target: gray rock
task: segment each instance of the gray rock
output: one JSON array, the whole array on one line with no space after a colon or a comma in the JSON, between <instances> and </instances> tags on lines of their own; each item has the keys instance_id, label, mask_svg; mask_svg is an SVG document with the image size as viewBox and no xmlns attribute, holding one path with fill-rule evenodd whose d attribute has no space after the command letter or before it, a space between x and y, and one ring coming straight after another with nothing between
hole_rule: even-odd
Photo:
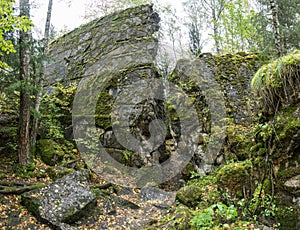
<instances>
[{"instance_id":1,"label":"gray rock","mask_svg":"<svg viewBox=\"0 0 300 230\"><path fill-rule=\"evenodd\" d=\"M150 202L157 207L166 208L172 205L175 201L175 193L171 192L167 192L161 189L153 187L146 186L142 188L139 195L142 202Z\"/></svg>"},{"instance_id":2,"label":"gray rock","mask_svg":"<svg viewBox=\"0 0 300 230\"><path fill-rule=\"evenodd\" d=\"M122 208L128 208L135 209L139 209L140 207L132 202L128 200L121 197L116 196L112 195L110 197L114 202L116 205Z\"/></svg>"},{"instance_id":3,"label":"gray rock","mask_svg":"<svg viewBox=\"0 0 300 230\"><path fill-rule=\"evenodd\" d=\"M62 230L75 230L79 228L77 228L65 223L61 223L59 226L59 229Z\"/></svg>"},{"instance_id":4,"label":"gray rock","mask_svg":"<svg viewBox=\"0 0 300 230\"><path fill-rule=\"evenodd\" d=\"M292 195L293 193L293 196L299 197L300 191L300 175L297 175L291 178L286 181L285 181L284 185L286 190L287 189ZM298 203L300 204L300 202L298 199Z\"/></svg>"},{"instance_id":5,"label":"gray rock","mask_svg":"<svg viewBox=\"0 0 300 230\"><path fill-rule=\"evenodd\" d=\"M117 195L126 195L132 197L136 196L135 195L133 189L129 187L119 187L117 190Z\"/></svg>"},{"instance_id":6,"label":"gray rock","mask_svg":"<svg viewBox=\"0 0 300 230\"><path fill-rule=\"evenodd\" d=\"M67 229L59 226L65 226L61 223L71 224L78 220L82 217L87 215L90 210L96 206L96 199L87 182L87 171L76 171L40 189L30 191L22 195L22 204L39 219L52 227L60 229Z\"/></svg>"},{"instance_id":7,"label":"gray rock","mask_svg":"<svg viewBox=\"0 0 300 230\"><path fill-rule=\"evenodd\" d=\"M284 183L284 184L286 187L300 189L300 175L298 175L296 176L291 178Z\"/></svg>"},{"instance_id":8,"label":"gray rock","mask_svg":"<svg viewBox=\"0 0 300 230\"><path fill-rule=\"evenodd\" d=\"M116 211L116 207L114 203L110 199L106 198L102 197L104 198L102 198L104 202L104 206L106 213L106 214L111 215L113 215L117 213Z\"/></svg>"}]
</instances>

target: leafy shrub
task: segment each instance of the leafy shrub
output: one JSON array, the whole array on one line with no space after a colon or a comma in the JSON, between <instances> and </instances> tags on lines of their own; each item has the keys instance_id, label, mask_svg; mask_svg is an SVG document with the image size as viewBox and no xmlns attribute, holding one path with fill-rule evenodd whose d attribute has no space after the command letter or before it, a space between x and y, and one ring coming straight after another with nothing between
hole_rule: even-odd
<instances>
[{"instance_id":1,"label":"leafy shrub","mask_svg":"<svg viewBox=\"0 0 300 230\"><path fill-rule=\"evenodd\" d=\"M192 226L196 228L197 229L212 229L213 227L220 226L228 222L233 221L238 217L238 212L234 205L232 205L228 206L224 204L219 202L219 203L211 205L211 206L203 210L196 210L194 216L191 221Z\"/></svg>"},{"instance_id":2,"label":"leafy shrub","mask_svg":"<svg viewBox=\"0 0 300 230\"><path fill-rule=\"evenodd\" d=\"M60 83L56 83L55 85L51 86L51 92L44 95L42 102L41 112L42 116L41 117L40 134L42 138L49 138L60 139L64 138L64 131L67 126L71 125L72 119L71 113L72 105L74 94L77 88L77 85L74 81L70 86L65 86Z\"/></svg>"}]
</instances>

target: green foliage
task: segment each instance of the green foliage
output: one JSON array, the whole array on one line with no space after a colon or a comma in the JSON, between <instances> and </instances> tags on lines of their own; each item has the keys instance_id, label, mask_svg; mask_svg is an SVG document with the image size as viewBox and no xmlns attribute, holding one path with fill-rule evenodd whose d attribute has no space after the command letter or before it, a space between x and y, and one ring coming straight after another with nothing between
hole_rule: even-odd
<instances>
[{"instance_id":1,"label":"green foliage","mask_svg":"<svg viewBox=\"0 0 300 230\"><path fill-rule=\"evenodd\" d=\"M214 209L213 211L214 206L211 206L204 210L201 210L201 212L197 212L195 216L191 219L192 226L196 227L198 229L210 229L216 224L213 222L214 218Z\"/></svg>"},{"instance_id":2,"label":"green foliage","mask_svg":"<svg viewBox=\"0 0 300 230\"><path fill-rule=\"evenodd\" d=\"M216 173L216 177L219 182L220 187L226 191L232 198L242 198L243 196L243 189L245 190L249 190L250 186L250 180L251 172L253 168L252 163L249 159L245 161L229 163L219 168Z\"/></svg>"},{"instance_id":3,"label":"green foliage","mask_svg":"<svg viewBox=\"0 0 300 230\"><path fill-rule=\"evenodd\" d=\"M274 204L274 200L271 195L268 194L264 191L263 186L262 184L259 184L256 188L254 192L253 197L250 202L248 206L248 210L253 216L255 220L256 220L258 216L262 217L262 216L266 217L275 216L278 209L275 203Z\"/></svg>"},{"instance_id":4,"label":"green foliage","mask_svg":"<svg viewBox=\"0 0 300 230\"><path fill-rule=\"evenodd\" d=\"M13 6L14 0L0 0L0 26L1 24L0 31L0 57L2 57L9 54L10 53L16 52L12 40L8 39L6 39L6 34L8 33L15 32L18 30L25 31L30 30L32 26L32 22L26 17L22 16L15 16L13 10ZM7 63L4 61L0 60L0 68L5 69L9 67Z\"/></svg>"},{"instance_id":5,"label":"green foliage","mask_svg":"<svg viewBox=\"0 0 300 230\"><path fill-rule=\"evenodd\" d=\"M41 157L41 159L45 164L53 166L58 163L63 159L64 153L64 152L61 147L58 143L50 139L41 139L37 141L36 146L36 154Z\"/></svg>"},{"instance_id":6,"label":"green foliage","mask_svg":"<svg viewBox=\"0 0 300 230\"><path fill-rule=\"evenodd\" d=\"M203 34L200 32L205 29L205 13L203 10L199 1L192 0L183 3L185 12L186 12L187 16L187 24L189 31L189 36L190 42L189 47L192 54L196 57L202 52L202 50L204 43Z\"/></svg>"},{"instance_id":7,"label":"green foliage","mask_svg":"<svg viewBox=\"0 0 300 230\"><path fill-rule=\"evenodd\" d=\"M174 213L166 215L162 222L166 227L160 228L163 229L178 230L182 230L191 229L191 225L190 221L193 216L192 214L192 210L183 205L179 204L175 210L174 209Z\"/></svg>"},{"instance_id":8,"label":"green foliage","mask_svg":"<svg viewBox=\"0 0 300 230\"><path fill-rule=\"evenodd\" d=\"M73 99L75 92L77 88L77 83L73 82L68 86L64 86L60 83L57 83L51 87L51 93L46 93L43 97L42 102L41 113L41 117L40 134L42 138L46 138L63 139L64 137L64 128L71 125L71 111Z\"/></svg>"},{"instance_id":9,"label":"green foliage","mask_svg":"<svg viewBox=\"0 0 300 230\"><path fill-rule=\"evenodd\" d=\"M192 226L196 228L197 229L211 229L214 227L220 227L227 222L234 221L238 216L238 212L234 205L232 205L228 206L223 203L219 202L220 203L214 204L203 210L197 210L194 212L194 216L191 221Z\"/></svg>"},{"instance_id":10,"label":"green foliage","mask_svg":"<svg viewBox=\"0 0 300 230\"><path fill-rule=\"evenodd\" d=\"M132 165L132 159L135 153L131 151L126 149L126 151L125 149L122 153L122 157L121 161L125 164L123 165L130 166Z\"/></svg>"},{"instance_id":11,"label":"green foliage","mask_svg":"<svg viewBox=\"0 0 300 230\"><path fill-rule=\"evenodd\" d=\"M256 177L256 173L252 170L253 166L251 161L233 162L220 167L213 171L211 175L199 177L189 181L187 187L192 186L197 186L201 191L202 197L197 206L189 209L189 214L184 220L184 227L189 226L188 229L244 229L253 228L255 222L259 222L264 219L269 221L274 226L280 226L276 219L280 210L278 205L277 198L270 194L270 190L271 184L267 183L267 179L263 184L257 182ZM182 210L182 204L178 205L175 211L170 213L162 222L164 223L168 222L167 226L174 226L174 221L177 220L179 210ZM185 229L178 221L175 229ZM251 178L256 182L250 186ZM189 224L185 224L188 218ZM240 197L238 194L242 194Z\"/></svg>"},{"instance_id":12,"label":"green foliage","mask_svg":"<svg viewBox=\"0 0 300 230\"><path fill-rule=\"evenodd\" d=\"M6 155L14 155L17 151L17 141L18 121L18 112L16 108L18 106L18 102L17 95L13 93L1 92L0 93L0 138L1 136L0 143L0 154L3 153Z\"/></svg>"},{"instance_id":13,"label":"green foliage","mask_svg":"<svg viewBox=\"0 0 300 230\"><path fill-rule=\"evenodd\" d=\"M285 52L295 49L300 49L300 43L299 45L300 36L300 2L297 0L291 0L287 1L283 0L277 0L278 8L278 17L280 26L281 36L283 41L284 47L283 47Z\"/></svg>"},{"instance_id":14,"label":"green foliage","mask_svg":"<svg viewBox=\"0 0 300 230\"><path fill-rule=\"evenodd\" d=\"M30 164L23 165L19 165L13 168L13 172L18 176L22 178L30 178L34 177L34 173L33 172L35 169L35 164L33 163L28 163Z\"/></svg>"},{"instance_id":15,"label":"green foliage","mask_svg":"<svg viewBox=\"0 0 300 230\"><path fill-rule=\"evenodd\" d=\"M277 9L278 13L279 27L282 45L283 53L287 53L294 49L300 49L299 38L300 40L300 20L299 16L300 12L300 2L297 0L288 0L290 1L282 0L276 0ZM256 19L258 32L263 35L263 39L259 46L259 50L264 52L273 53L275 49L274 44L274 37L271 28L270 11L269 4L270 4L269 0L257 0L258 8L259 9L258 16Z\"/></svg>"},{"instance_id":16,"label":"green foliage","mask_svg":"<svg viewBox=\"0 0 300 230\"><path fill-rule=\"evenodd\" d=\"M251 9L249 11L250 5L248 1L239 0L235 0L226 3L224 12L221 15L222 20L219 26L222 28L222 34L219 38L221 43L222 51L224 53L232 53L244 51L257 51L256 45L262 37L258 32L254 24L253 18L257 17L256 16L256 12Z\"/></svg>"},{"instance_id":17,"label":"green foliage","mask_svg":"<svg viewBox=\"0 0 300 230\"><path fill-rule=\"evenodd\" d=\"M14 102L16 95L9 95L5 92L0 92L0 114L4 115L5 114L12 116L17 114L15 108L16 104Z\"/></svg>"}]
</instances>

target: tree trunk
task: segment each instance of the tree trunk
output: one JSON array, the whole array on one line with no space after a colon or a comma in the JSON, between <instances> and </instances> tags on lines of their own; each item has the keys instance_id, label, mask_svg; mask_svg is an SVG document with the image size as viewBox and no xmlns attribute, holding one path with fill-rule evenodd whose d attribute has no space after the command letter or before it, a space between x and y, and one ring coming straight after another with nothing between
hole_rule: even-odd
<instances>
[{"instance_id":1,"label":"tree trunk","mask_svg":"<svg viewBox=\"0 0 300 230\"><path fill-rule=\"evenodd\" d=\"M274 0L269 0L271 12L272 12L272 16L273 24L274 34L275 48L277 56L280 57L281 55L281 43L279 27L278 13L276 5Z\"/></svg>"},{"instance_id":2,"label":"tree trunk","mask_svg":"<svg viewBox=\"0 0 300 230\"><path fill-rule=\"evenodd\" d=\"M20 45L20 70L19 79L21 84L20 97L20 101L19 124L19 152L18 156L19 160L19 163L23 165L29 163L30 159L30 101L31 103L30 96L30 91L29 87L30 81L30 52L29 43L31 39L31 35L30 31L20 31L20 37L19 41ZM30 11L29 4L29 0L20 0L20 16L25 16L29 17Z\"/></svg>"},{"instance_id":3,"label":"tree trunk","mask_svg":"<svg viewBox=\"0 0 300 230\"><path fill-rule=\"evenodd\" d=\"M44 36L43 41L43 55L42 53L43 59L41 65L40 75L38 81L37 85L38 89L39 89L36 97L35 106L35 110L38 114L40 110L40 106L43 92L43 86L45 75L46 62L44 59L45 54L47 53L48 47L48 43L50 30L50 26L52 10L53 1L49 0L46 20ZM33 125L31 139L31 145L34 146L36 142L39 119L38 117L35 117L33 121Z\"/></svg>"},{"instance_id":4,"label":"tree trunk","mask_svg":"<svg viewBox=\"0 0 300 230\"><path fill-rule=\"evenodd\" d=\"M215 46L217 54L220 54L220 45L219 34L218 30L217 21L218 20L215 13L215 12L214 8L212 13L213 21L213 29L215 44Z\"/></svg>"}]
</instances>

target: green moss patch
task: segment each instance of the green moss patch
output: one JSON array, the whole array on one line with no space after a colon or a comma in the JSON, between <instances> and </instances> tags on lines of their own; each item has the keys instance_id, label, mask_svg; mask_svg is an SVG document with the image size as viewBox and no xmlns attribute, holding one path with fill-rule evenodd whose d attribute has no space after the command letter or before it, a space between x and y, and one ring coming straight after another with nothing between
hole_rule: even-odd
<instances>
[{"instance_id":1,"label":"green moss patch","mask_svg":"<svg viewBox=\"0 0 300 230\"><path fill-rule=\"evenodd\" d=\"M42 140L38 140L36 144L36 154L40 156L42 161L46 164L52 166L53 166L58 163L62 160L65 153L64 152L58 143L53 140L49 139L40 139Z\"/></svg>"},{"instance_id":2,"label":"green moss patch","mask_svg":"<svg viewBox=\"0 0 300 230\"><path fill-rule=\"evenodd\" d=\"M183 204L190 207L194 207L198 204L201 199L202 193L202 191L200 187L196 185L190 185L182 188L178 191L176 195L176 199Z\"/></svg>"},{"instance_id":3,"label":"green moss patch","mask_svg":"<svg viewBox=\"0 0 300 230\"><path fill-rule=\"evenodd\" d=\"M283 57L279 58L268 64L263 66L257 71L252 80L251 83L252 90L259 96L263 107L270 113L274 113L281 106L294 103L298 99L300 80L300 51L298 50L290 54Z\"/></svg>"}]
</instances>

